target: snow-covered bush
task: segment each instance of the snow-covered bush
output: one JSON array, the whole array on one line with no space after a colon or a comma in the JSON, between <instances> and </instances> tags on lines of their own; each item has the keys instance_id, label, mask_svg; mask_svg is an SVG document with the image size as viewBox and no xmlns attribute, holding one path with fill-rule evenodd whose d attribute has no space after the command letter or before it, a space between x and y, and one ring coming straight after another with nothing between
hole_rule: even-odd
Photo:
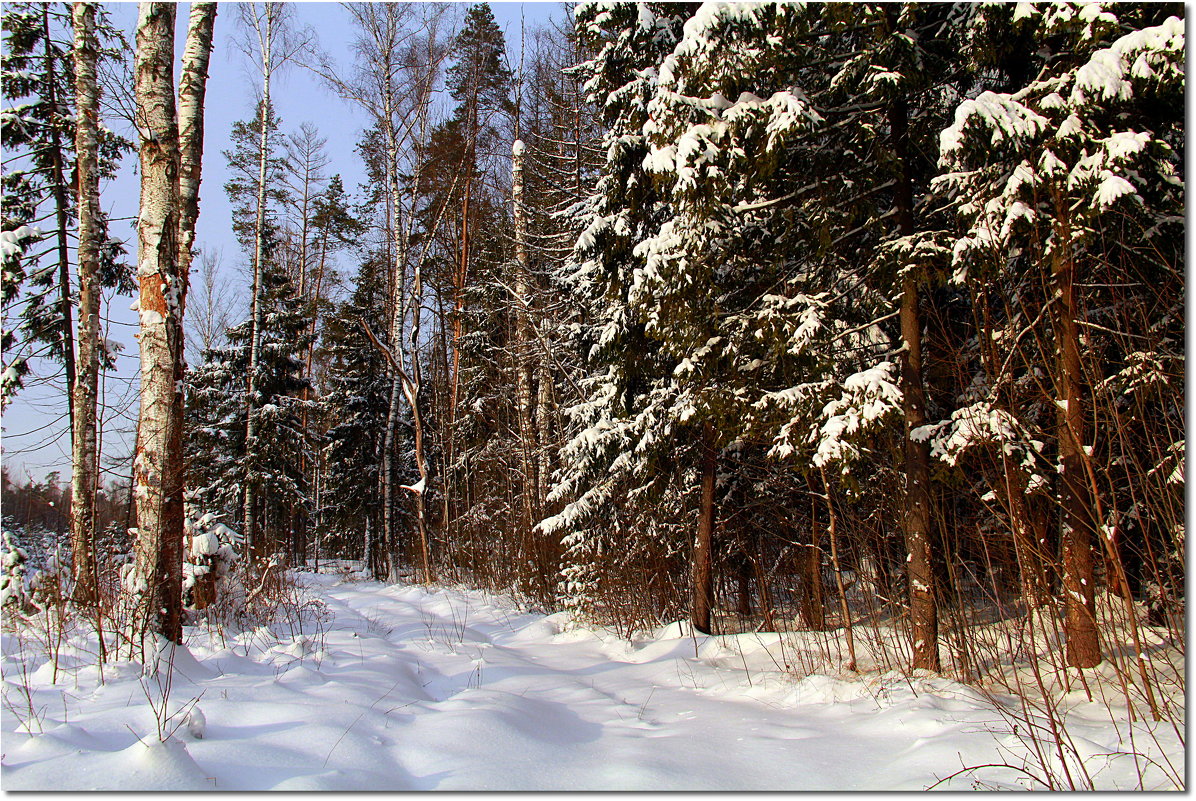
<instances>
[{"instance_id":1,"label":"snow-covered bush","mask_svg":"<svg viewBox=\"0 0 1196 801\"><path fill-rule=\"evenodd\" d=\"M214 607L219 616L238 614L244 607L245 591L235 569L240 557L238 548L243 543L240 534L217 521L214 513L201 511L189 503L185 520L186 542L183 570L184 606L196 612Z\"/></svg>"},{"instance_id":2,"label":"snow-covered bush","mask_svg":"<svg viewBox=\"0 0 1196 801\"><path fill-rule=\"evenodd\" d=\"M27 580L27 555L19 545L13 532L6 529L2 533L2 544L0 544L0 563L2 567L0 574L0 605L6 612L23 610L29 607L31 598Z\"/></svg>"},{"instance_id":3,"label":"snow-covered bush","mask_svg":"<svg viewBox=\"0 0 1196 801\"><path fill-rule=\"evenodd\" d=\"M73 585L71 566L71 556L69 547L60 546L49 553L42 567L32 573L30 581L32 603L39 609L44 610L61 607L71 595Z\"/></svg>"},{"instance_id":4,"label":"snow-covered bush","mask_svg":"<svg viewBox=\"0 0 1196 801\"><path fill-rule=\"evenodd\" d=\"M118 571L124 565L133 561L134 529L126 528L122 522L113 521L99 533L97 545L97 555L101 563L109 565Z\"/></svg>"}]
</instances>

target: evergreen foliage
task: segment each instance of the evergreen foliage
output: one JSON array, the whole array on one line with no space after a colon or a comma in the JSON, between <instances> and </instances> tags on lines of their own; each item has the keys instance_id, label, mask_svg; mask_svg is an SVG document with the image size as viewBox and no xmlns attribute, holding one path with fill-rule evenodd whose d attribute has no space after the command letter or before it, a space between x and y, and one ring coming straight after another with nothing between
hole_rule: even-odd
<instances>
[{"instance_id":1,"label":"evergreen foliage","mask_svg":"<svg viewBox=\"0 0 1196 801\"><path fill-rule=\"evenodd\" d=\"M239 521L241 491L247 481L258 489L264 533L262 543L256 543L258 554L268 555L278 548L289 547L294 532L294 514L310 507L309 487L299 461L311 452L312 444L302 424L303 412L315 410L314 401L303 399L303 392L309 385L304 376L304 357L310 337L305 308L296 302L294 286L276 269L267 267L263 277L261 353L257 377L258 443L246 443L245 404L249 374L249 320L227 330L228 346L203 351L202 362L188 373L188 483L202 508L223 514L228 520Z\"/></svg>"},{"instance_id":2,"label":"evergreen foliage","mask_svg":"<svg viewBox=\"0 0 1196 801\"><path fill-rule=\"evenodd\" d=\"M73 365L70 303L69 262L74 252L76 194L74 190L75 146L72 103L75 93L72 28L69 7L47 3L9 3L3 11L4 52L0 57L0 80L6 105L0 117L0 129L6 152L2 178L4 201L0 217L0 258L4 274L0 294L5 316L0 344L4 357L0 388L0 401L6 406L21 388L30 367L29 358L44 357ZM124 244L101 233L105 245L100 258L101 285L127 295L134 291L131 268L124 261ZM99 139L99 172L101 180L111 180L132 143L101 125ZM101 69L108 69L127 49L122 34L108 22L108 13L100 8L97 20Z\"/></svg>"},{"instance_id":3,"label":"evergreen foliage","mask_svg":"<svg viewBox=\"0 0 1196 801\"><path fill-rule=\"evenodd\" d=\"M1143 643L1180 642L1185 583L1184 36L1182 9L1174 4L688 3L580 3L565 24L531 32L517 62L490 7L353 6L356 62L345 79L327 56L313 59L323 79L370 117L356 150L366 178L348 191L312 125L288 139L269 105L233 127L226 156L233 229L255 282L247 318L227 330L226 345L207 348L185 381L188 488L187 602L196 613L214 601L242 612L246 586L269 595L275 564L350 559L378 579L448 580L511 593L528 605L611 626L622 636L686 616L697 632L842 630L838 667L952 671L972 681L999 669L974 644L978 624L1013 620L1064 669L1130 660L1136 689L1155 682ZM70 354L62 246L73 219L70 63L57 7L6 6L4 163L4 402L19 385L31 353ZM21 604L22 570L53 566L67 498L57 479L12 486L5 473L5 506L22 510L4 544L4 597ZM134 498L103 492L99 568L111 580L126 551ZM1135 655L1108 648L1098 627L1112 620L1134 632ZM124 144L106 138L102 170L111 177Z\"/></svg>"}]
</instances>

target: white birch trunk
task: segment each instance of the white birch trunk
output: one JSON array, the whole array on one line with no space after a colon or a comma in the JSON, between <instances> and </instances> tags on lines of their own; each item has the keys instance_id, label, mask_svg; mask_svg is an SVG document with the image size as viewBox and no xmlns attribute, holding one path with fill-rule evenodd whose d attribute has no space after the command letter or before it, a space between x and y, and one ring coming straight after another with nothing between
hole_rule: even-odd
<instances>
[{"instance_id":1,"label":"white birch trunk","mask_svg":"<svg viewBox=\"0 0 1196 801\"><path fill-rule=\"evenodd\" d=\"M91 607L98 602L98 573L95 549L95 511L97 424L97 397L99 366L99 312L100 308L99 263L101 253L98 154L99 92L96 69L98 53L95 3L74 3L72 18L75 36L74 56L77 112L76 140L79 238L78 251L79 307L77 341L78 353L76 379L73 388L73 409L71 530L75 604Z\"/></svg>"},{"instance_id":2,"label":"white birch trunk","mask_svg":"<svg viewBox=\"0 0 1196 801\"><path fill-rule=\"evenodd\" d=\"M398 136L394 125L389 76L384 83L384 127L387 137L388 159L388 190L393 211L392 225L395 257L393 276L394 295L390 325L390 341L396 361L392 381L383 456L384 540L387 553L388 580L397 581L397 541L393 519L394 502L393 463L400 397L406 397L412 416L415 458L420 477L420 492L414 492L422 568L423 582L430 583L432 579L427 529L425 495L428 485L428 467L423 445L423 422L418 403L421 386L421 368L418 354L422 301L422 266L427 249L414 263L409 309L412 321L409 355L404 356L403 329L408 310L405 275L415 214L407 213L405 224L400 212L402 200L398 183ZM418 95L419 133L415 146L415 170L412 180L412 210L415 205L414 193L418 192L423 166L422 151L427 135L427 115L431 91ZM410 373L403 375L403 364L409 357Z\"/></svg>"},{"instance_id":3,"label":"white birch trunk","mask_svg":"<svg viewBox=\"0 0 1196 801\"><path fill-rule=\"evenodd\" d=\"M192 3L178 89L178 112L180 147L179 191L180 215L178 234L178 272L180 285L179 312L180 318L184 316L199 208L199 192L201 183L206 85L217 7L217 3ZM181 454L184 425L184 394L176 391L172 412L174 419L174 433L181 439L177 447ZM184 348L180 346L176 361L176 386L185 386L186 361ZM214 582L214 576L207 576L202 580ZM214 586L208 586L209 593L214 592ZM185 473L181 484L186 485Z\"/></svg>"},{"instance_id":4,"label":"white birch trunk","mask_svg":"<svg viewBox=\"0 0 1196 801\"><path fill-rule=\"evenodd\" d=\"M173 79L175 4L142 2L136 36L135 95L140 132L141 197L138 224L138 263L140 318L141 395L134 473L138 516L137 552L130 590L137 599L134 625L136 634L155 633L175 642L181 641L182 498L180 442L172 409L178 387L176 361L182 350L181 289L178 273L179 161L178 134Z\"/></svg>"},{"instance_id":5,"label":"white birch trunk","mask_svg":"<svg viewBox=\"0 0 1196 801\"><path fill-rule=\"evenodd\" d=\"M391 233L394 261L391 280L392 294L390 301L389 344L398 352L405 315L405 270L407 238L402 230L398 178L398 146L392 107L393 90L389 70L384 73L383 96L383 119L387 150L387 188L391 214ZM387 418L382 457L383 533L388 582L398 581L397 544L394 516L395 509L394 454L401 394L401 378L398 370L392 365Z\"/></svg>"},{"instance_id":6,"label":"white birch trunk","mask_svg":"<svg viewBox=\"0 0 1196 801\"><path fill-rule=\"evenodd\" d=\"M192 3L178 90L178 113L180 144L180 184L179 271L183 285L181 308L185 309L186 289L193 255L196 225L199 214L199 193L202 171L204 120L203 114L210 55L212 49L214 21L217 13L217 2Z\"/></svg>"},{"instance_id":7,"label":"white birch trunk","mask_svg":"<svg viewBox=\"0 0 1196 801\"><path fill-rule=\"evenodd\" d=\"M387 166L387 204L392 216L388 225L394 249L394 263L390 272L389 343L381 347L389 354L391 387L386 428L380 456L383 515L382 543L387 553L388 576L397 577L397 537L394 527L395 494L394 461L401 397L406 397L413 413L416 457L424 489L427 485L427 466L423 451L423 426L418 407L420 371L417 346L419 338L419 307L422 291L422 277L419 264L414 269L411 309L413 325L410 375L403 369L407 358L403 333L408 311L406 268L414 214L403 215L398 178L399 146L417 125L419 133L415 143L413 193L418 191L422 165L421 151L426 142L428 108L431 101L433 77L447 52L434 48L440 11L429 13L423 29L430 43L428 62L413 65L399 62L409 50L410 33L402 26L416 4L348 4L348 9L362 34L358 47L368 60L369 88L347 83L327 64L321 66L320 74L345 97L362 106L373 117L385 139ZM407 92L395 86L394 76L413 69L426 69L428 73L416 74L414 104L404 115L396 105L396 91ZM423 492L416 493L416 507L424 565L424 580L430 579ZM416 114L412 124L396 125L396 118Z\"/></svg>"},{"instance_id":8,"label":"white birch trunk","mask_svg":"<svg viewBox=\"0 0 1196 801\"><path fill-rule=\"evenodd\" d=\"M537 446L533 414L532 390L533 370L530 359L529 307L531 300L528 251L527 246L527 226L524 208L523 158L525 146L519 138L512 145L512 197L516 260L514 281L515 305L515 321L514 364L516 376L516 397L520 444L520 455L523 478L523 502L525 539L530 547L530 530L535 522L535 511L539 505L539 484L534 456ZM530 551L526 556L532 558Z\"/></svg>"}]
</instances>

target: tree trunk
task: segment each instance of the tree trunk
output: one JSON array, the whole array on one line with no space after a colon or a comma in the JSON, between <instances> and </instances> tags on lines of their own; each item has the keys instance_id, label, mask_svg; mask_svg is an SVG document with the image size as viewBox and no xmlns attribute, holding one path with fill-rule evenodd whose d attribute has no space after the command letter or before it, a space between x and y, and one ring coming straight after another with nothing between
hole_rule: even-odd
<instances>
[{"instance_id":1,"label":"tree trunk","mask_svg":"<svg viewBox=\"0 0 1196 801\"><path fill-rule=\"evenodd\" d=\"M217 2L198 2L191 5L188 31L178 89L178 113L180 144L180 179L179 270L182 286L180 306L184 309L191 262L194 254L195 231L199 213L199 194L202 172L205 97Z\"/></svg>"},{"instance_id":2,"label":"tree trunk","mask_svg":"<svg viewBox=\"0 0 1196 801\"><path fill-rule=\"evenodd\" d=\"M818 518L817 499L813 497L811 501L810 522L810 544L801 548L804 552L800 558L803 572L801 597L802 601L801 611L807 626L812 630L821 631L826 629L826 620L821 565L822 552L820 545L820 524ZM811 481L810 489L813 496L814 488Z\"/></svg>"},{"instance_id":3,"label":"tree trunk","mask_svg":"<svg viewBox=\"0 0 1196 801\"><path fill-rule=\"evenodd\" d=\"M420 341L422 296L422 257L415 262L413 275L411 308L412 324L410 337L411 357L410 371L411 379L406 383L405 390L412 414L415 459L420 478L419 483L420 489L415 495L418 534L420 539L422 570L424 583L430 583L433 579L430 562L429 542L427 529L425 497L429 485L426 455L424 451L424 428L419 403L421 383L421 369L418 346Z\"/></svg>"},{"instance_id":4,"label":"tree trunk","mask_svg":"<svg viewBox=\"0 0 1196 801\"><path fill-rule=\"evenodd\" d=\"M712 541L715 518L715 485L717 462L717 453L714 432L710 425L706 424L703 429L701 447L702 455L701 478L701 495L697 533L694 548L692 566L692 596L691 617L694 628L704 634L712 634L711 619L713 600L712 559Z\"/></svg>"},{"instance_id":5,"label":"tree trunk","mask_svg":"<svg viewBox=\"0 0 1196 801\"><path fill-rule=\"evenodd\" d=\"M820 465L819 470L826 501L829 521L828 534L832 564L836 580L842 624L848 649L849 659L845 669L853 672L857 670L857 660L854 639L853 621L846 594L841 564L839 559L838 546L837 516L824 469Z\"/></svg>"},{"instance_id":6,"label":"tree trunk","mask_svg":"<svg viewBox=\"0 0 1196 801\"><path fill-rule=\"evenodd\" d=\"M1082 668L1094 667L1102 660L1096 624L1090 492L1084 470L1084 410L1077 316L1074 287L1075 267L1071 251L1071 231L1066 203L1055 190L1056 235L1051 257L1052 275L1055 286L1058 409L1057 413L1063 569L1066 614L1067 664Z\"/></svg>"},{"instance_id":7,"label":"tree trunk","mask_svg":"<svg viewBox=\"0 0 1196 801\"><path fill-rule=\"evenodd\" d=\"M752 591L751 586L753 579L751 560L745 549L738 564L738 606L737 611L741 619L745 622L752 612Z\"/></svg>"},{"instance_id":8,"label":"tree trunk","mask_svg":"<svg viewBox=\"0 0 1196 801\"><path fill-rule=\"evenodd\" d=\"M906 480L904 519L913 649L912 668L939 671L941 666L938 648L938 614L934 580L930 517L929 472L929 442L913 440L912 431L926 424L921 349L921 324L918 281L911 271L903 280L900 319L903 347L900 358L904 414L904 441ZM901 236L911 236L915 233L912 182L909 173L907 107L904 97L899 96L889 107L890 135L899 170L896 189L897 219Z\"/></svg>"},{"instance_id":9,"label":"tree trunk","mask_svg":"<svg viewBox=\"0 0 1196 801\"><path fill-rule=\"evenodd\" d=\"M389 71L384 75L383 109L383 123L387 148L387 186L391 215L390 224L393 252L391 315L388 345L397 353L401 351L400 345L406 312L405 277L408 238L403 228L398 173L398 134L395 128L391 103L393 95ZM402 378L397 364L391 366L391 384L382 456L383 525L382 538L386 556L387 582L398 582L398 539L395 529L395 490L394 473L395 445L402 388Z\"/></svg>"},{"instance_id":10,"label":"tree trunk","mask_svg":"<svg viewBox=\"0 0 1196 801\"><path fill-rule=\"evenodd\" d=\"M269 152L270 87L273 64L271 52L275 17L272 4L265 5L265 30L261 33L263 86L260 114L258 178L254 236L253 279L251 299L251 325L249 370L246 399L246 471L244 489L244 539L249 543L253 556L259 560L268 556L270 548L257 533L257 505L254 476L257 430L257 377L261 343L261 307L267 167Z\"/></svg>"},{"instance_id":11,"label":"tree trunk","mask_svg":"<svg viewBox=\"0 0 1196 801\"><path fill-rule=\"evenodd\" d=\"M463 195L461 230L461 253L459 263L454 271L454 312L452 320L453 333L452 338L452 365L450 383L448 416L449 420L446 448L447 461L451 468L454 461L456 440L455 435L460 383L460 342L463 332L464 291L468 273L469 241L469 209L472 180L468 179L465 184ZM446 486L446 499L452 494Z\"/></svg>"},{"instance_id":12,"label":"tree trunk","mask_svg":"<svg viewBox=\"0 0 1196 801\"><path fill-rule=\"evenodd\" d=\"M538 360L537 375L537 400L535 414L536 435L538 449L537 482L537 496L538 508L542 512L552 475L552 452L550 445L552 438L552 417L554 409L553 392L553 375L548 359L550 355L546 353Z\"/></svg>"},{"instance_id":13,"label":"tree trunk","mask_svg":"<svg viewBox=\"0 0 1196 801\"><path fill-rule=\"evenodd\" d=\"M512 148L512 200L516 258L514 282L515 304L515 323L514 362L516 378L516 401L523 489L523 505L524 519L522 527L529 539L539 505L539 494L534 455L537 449L536 434L533 419L532 385L533 377L529 351L530 340L529 327L530 287L527 242L527 228L523 200L523 165L524 143L516 138ZM529 551L526 558L533 559L533 554Z\"/></svg>"},{"instance_id":14,"label":"tree trunk","mask_svg":"<svg viewBox=\"0 0 1196 801\"><path fill-rule=\"evenodd\" d=\"M410 373L403 383L404 393L407 398L412 416L415 461L420 478L418 484L420 491L414 492L422 569L422 577L425 584L433 582L425 501L430 482L424 443L424 423L419 403L422 385L422 368L419 356L419 347L421 339L421 314L423 302L423 284L422 269L427 253L427 247L414 262L410 303L411 322L410 343ZM420 113L420 131L415 146L416 167L412 192L418 191L423 165L423 146L427 141L428 107L431 97L431 86L427 85L417 100L422 106ZM410 240L410 229L404 237L404 249ZM433 226L438 226L447 201ZM408 216L410 224L414 223L414 213ZM415 204L413 196L412 202L413 212Z\"/></svg>"},{"instance_id":15,"label":"tree trunk","mask_svg":"<svg viewBox=\"0 0 1196 801\"><path fill-rule=\"evenodd\" d=\"M386 553L386 581L393 583L398 580L398 547L394 517L395 512L394 481L394 445L397 432L397 422L401 391L401 380L396 370L391 382L387 420L383 444L382 475L383 517L383 540Z\"/></svg>"},{"instance_id":16,"label":"tree trunk","mask_svg":"<svg viewBox=\"0 0 1196 801\"><path fill-rule=\"evenodd\" d=\"M78 179L78 219L79 223L78 268L80 299L77 342L80 371L73 386L72 491L71 511L74 590L73 601L79 606L90 607L98 602L98 572L95 548L95 512L97 429L97 400L99 365L99 317L101 293L99 282L99 263L102 244L99 196L98 150L99 94L96 69L98 53L96 30L96 8L94 4L78 2L73 6L74 50L77 113L76 148Z\"/></svg>"},{"instance_id":17,"label":"tree trunk","mask_svg":"<svg viewBox=\"0 0 1196 801\"><path fill-rule=\"evenodd\" d=\"M141 3L136 37L135 90L138 118L141 122L141 195L138 222L138 273L140 284L140 322L141 396L135 468L139 535L133 592L139 597L135 624L139 633L154 632L176 643L181 641L182 530L173 528L170 521L181 519L182 489L182 461L172 408L176 391L177 362L183 342L178 273L179 167L178 134L173 79L175 5L171 3Z\"/></svg>"},{"instance_id":18,"label":"tree trunk","mask_svg":"<svg viewBox=\"0 0 1196 801\"><path fill-rule=\"evenodd\" d=\"M1008 456L1002 453L1003 473L1016 559L1019 573L1020 592L1027 611L1037 608L1047 598L1048 588L1041 556L1043 547L1037 540L1026 498L1028 483L1025 471Z\"/></svg>"},{"instance_id":19,"label":"tree trunk","mask_svg":"<svg viewBox=\"0 0 1196 801\"><path fill-rule=\"evenodd\" d=\"M201 185L204 123L203 113L210 54L212 47L214 22L217 11L217 3L192 3L178 89L178 112L180 157L179 184L180 216L178 230L179 317L184 316L199 208L199 190ZM174 435L179 439L175 446L181 454L184 425L184 394L175 392L172 410ZM185 385L186 362L184 345L180 341L175 363L177 388ZM185 529L184 507L182 503L171 507L179 519L170 521L170 526Z\"/></svg>"}]
</instances>

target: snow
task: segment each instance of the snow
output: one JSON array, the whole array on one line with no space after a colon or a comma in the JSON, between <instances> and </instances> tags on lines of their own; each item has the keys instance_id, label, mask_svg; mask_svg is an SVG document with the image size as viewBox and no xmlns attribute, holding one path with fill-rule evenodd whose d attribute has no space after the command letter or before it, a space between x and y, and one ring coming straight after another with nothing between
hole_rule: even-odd
<instances>
[{"instance_id":1,"label":"snow","mask_svg":"<svg viewBox=\"0 0 1196 801\"><path fill-rule=\"evenodd\" d=\"M25 240L40 237L40 228L23 225L15 229L6 231L0 231L0 259L6 260L19 256L22 248L21 243Z\"/></svg>"},{"instance_id":2,"label":"snow","mask_svg":"<svg viewBox=\"0 0 1196 801\"><path fill-rule=\"evenodd\" d=\"M896 366L890 362L884 362L849 376L842 382L842 397L827 404L821 413L824 421L816 437L816 450L812 461L815 466L824 467L835 463L850 462L858 453L851 440L899 410L902 399L901 391L895 382Z\"/></svg>"},{"instance_id":3,"label":"snow","mask_svg":"<svg viewBox=\"0 0 1196 801\"><path fill-rule=\"evenodd\" d=\"M1182 64L1185 38L1183 21L1176 17L1170 17L1160 25L1131 32L1118 39L1109 47L1096 51L1089 61L1077 70L1072 102L1081 102L1085 99L1100 101L1127 100L1133 96L1132 78L1143 80L1157 77L1155 67L1163 67L1167 61L1164 55L1168 53L1181 54L1178 63Z\"/></svg>"},{"instance_id":4,"label":"snow","mask_svg":"<svg viewBox=\"0 0 1196 801\"><path fill-rule=\"evenodd\" d=\"M1035 12L1033 3L1021 2L1016 3L1014 13L1012 18L1015 23L1023 19L1031 18Z\"/></svg>"},{"instance_id":5,"label":"snow","mask_svg":"<svg viewBox=\"0 0 1196 801\"><path fill-rule=\"evenodd\" d=\"M140 316L141 326L144 328L159 325L163 323L165 319L160 312L153 310L140 310Z\"/></svg>"},{"instance_id":6,"label":"snow","mask_svg":"<svg viewBox=\"0 0 1196 801\"><path fill-rule=\"evenodd\" d=\"M188 734L194 739L203 739L206 732L206 717L198 705L193 705L189 712L188 711L182 720Z\"/></svg>"},{"instance_id":7,"label":"snow","mask_svg":"<svg viewBox=\"0 0 1196 801\"><path fill-rule=\"evenodd\" d=\"M196 557L209 555L217 553L220 547L220 542L219 538L215 533L209 532L204 532L194 536L191 541L191 555Z\"/></svg>"},{"instance_id":8,"label":"snow","mask_svg":"<svg viewBox=\"0 0 1196 801\"><path fill-rule=\"evenodd\" d=\"M125 343L100 336L100 347L107 358L113 359L125 350Z\"/></svg>"},{"instance_id":9,"label":"snow","mask_svg":"<svg viewBox=\"0 0 1196 801\"><path fill-rule=\"evenodd\" d=\"M1048 127L1050 121L1026 106L1011 99L1008 95L985 91L974 99L962 102L955 110L954 124L940 133L940 151L944 157L962 148L965 127L973 125L990 131L990 144L995 146L1007 141L1017 141L1032 138Z\"/></svg>"},{"instance_id":10,"label":"snow","mask_svg":"<svg viewBox=\"0 0 1196 801\"><path fill-rule=\"evenodd\" d=\"M1138 196L1134 186L1123 178L1108 171L1103 171L1102 180L1097 190L1096 197L1099 207L1103 209L1109 207L1125 196Z\"/></svg>"},{"instance_id":11,"label":"snow","mask_svg":"<svg viewBox=\"0 0 1196 801\"><path fill-rule=\"evenodd\" d=\"M162 677L146 679L137 663L111 662L101 675L85 656L86 637L80 634L66 646L56 684L43 653L8 628L3 634L5 679L3 781L5 789L255 790L922 790L966 766L1019 764L1029 745L981 691L932 675L783 673L779 634L696 635L677 622L630 641L573 624L569 614L521 614L508 599L467 591L349 581L347 571L332 575L300 574L310 593L328 612L323 623L300 634L274 634L262 627L222 635L202 627L187 628L186 646L174 653L171 693L161 702ZM1069 735L1100 788L1132 788L1143 768L1146 788L1169 787L1160 769L1130 757L1103 704L1087 703L1079 690L1066 698ZM949 781L939 788L967 791L977 779L1000 788L1018 788L1026 777L1012 768L990 768ZM1154 730L1175 765L1184 753L1169 725ZM21 677L27 676L37 720L20 714ZM161 743L150 697L175 733ZM1134 746L1146 754L1156 742L1139 723Z\"/></svg>"}]
</instances>

